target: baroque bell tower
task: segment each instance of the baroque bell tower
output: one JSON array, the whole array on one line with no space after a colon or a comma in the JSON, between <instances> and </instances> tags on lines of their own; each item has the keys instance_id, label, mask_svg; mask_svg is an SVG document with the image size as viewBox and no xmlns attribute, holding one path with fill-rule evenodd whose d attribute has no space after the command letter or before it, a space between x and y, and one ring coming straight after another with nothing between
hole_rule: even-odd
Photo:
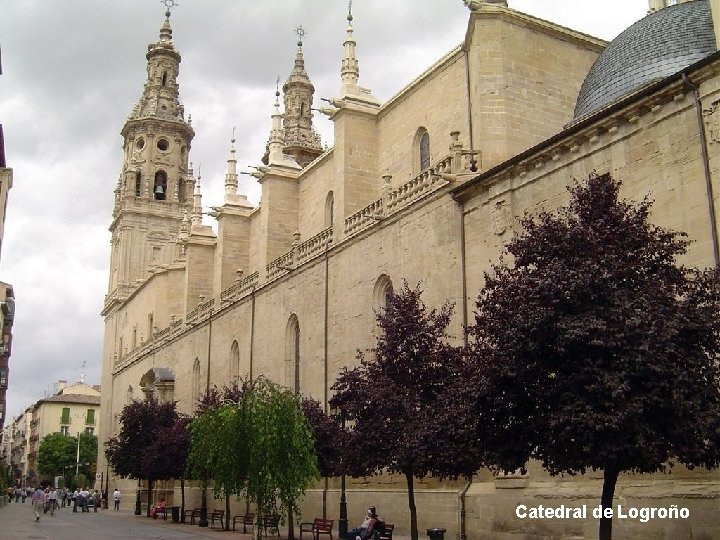
<instances>
[{"instance_id":1,"label":"baroque bell tower","mask_svg":"<svg viewBox=\"0 0 720 540\"><path fill-rule=\"evenodd\" d=\"M157 42L149 45L147 55L147 77L142 94L127 119L121 133L124 139L122 169L115 192L115 199L111 226L112 244L109 285L103 313L107 315L115 303L124 301L135 288L147 278L154 269L171 263L182 256L179 238L184 215L191 212L195 181L188 167L188 157L194 133L189 119L185 120L183 107L180 103L178 77L181 58L173 43L168 9Z\"/></svg>"}]
</instances>

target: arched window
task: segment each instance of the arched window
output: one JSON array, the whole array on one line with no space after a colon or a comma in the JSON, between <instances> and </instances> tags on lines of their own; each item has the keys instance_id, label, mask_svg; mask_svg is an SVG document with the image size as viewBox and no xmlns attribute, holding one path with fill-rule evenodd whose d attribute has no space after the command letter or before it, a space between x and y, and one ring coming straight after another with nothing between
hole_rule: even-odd
<instances>
[{"instance_id":1,"label":"arched window","mask_svg":"<svg viewBox=\"0 0 720 540\"><path fill-rule=\"evenodd\" d=\"M292 314L289 319L286 329L286 364L288 368L289 382L288 386L294 389L295 393L300 393L300 335L299 322L296 315Z\"/></svg>"},{"instance_id":2,"label":"arched window","mask_svg":"<svg viewBox=\"0 0 720 540\"><path fill-rule=\"evenodd\" d=\"M162 86L166 86L167 82L167 72L163 72L162 79Z\"/></svg>"},{"instance_id":3,"label":"arched window","mask_svg":"<svg viewBox=\"0 0 720 540\"><path fill-rule=\"evenodd\" d=\"M155 177L153 191L154 198L157 200L166 200L167 184L167 174L161 170L155 173Z\"/></svg>"},{"instance_id":4,"label":"arched window","mask_svg":"<svg viewBox=\"0 0 720 540\"><path fill-rule=\"evenodd\" d=\"M334 222L334 195L333 191L329 191L326 198L325 207L325 228L332 227Z\"/></svg>"},{"instance_id":5,"label":"arched window","mask_svg":"<svg viewBox=\"0 0 720 540\"><path fill-rule=\"evenodd\" d=\"M191 403L193 412L197 407L198 401L200 397L200 362L198 358L196 358L193 365L192 374L192 378L191 397L192 403Z\"/></svg>"},{"instance_id":6,"label":"arched window","mask_svg":"<svg viewBox=\"0 0 720 540\"><path fill-rule=\"evenodd\" d=\"M142 177L140 171L136 171L135 184L135 196L140 196L141 194Z\"/></svg>"},{"instance_id":7,"label":"arched window","mask_svg":"<svg viewBox=\"0 0 720 540\"><path fill-rule=\"evenodd\" d=\"M239 379L240 375L240 361L239 346L236 340L232 344L231 348L230 361L230 381L235 381Z\"/></svg>"},{"instance_id":8,"label":"arched window","mask_svg":"<svg viewBox=\"0 0 720 540\"><path fill-rule=\"evenodd\" d=\"M430 167L430 141L428 132L424 131L421 135L419 141L419 155L420 171L424 171Z\"/></svg>"},{"instance_id":9,"label":"arched window","mask_svg":"<svg viewBox=\"0 0 720 540\"><path fill-rule=\"evenodd\" d=\"M385 274L381 274L375 284L373 294L373 309L379 313L387 307L389 299L393 292L393 285L391 279Z\"/></svg>"}]
</instances>

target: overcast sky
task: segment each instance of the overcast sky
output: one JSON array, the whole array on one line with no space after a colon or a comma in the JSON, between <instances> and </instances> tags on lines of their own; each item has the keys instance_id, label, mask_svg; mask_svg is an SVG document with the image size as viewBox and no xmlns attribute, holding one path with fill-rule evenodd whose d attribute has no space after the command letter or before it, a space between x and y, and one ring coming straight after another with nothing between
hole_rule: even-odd
<instances>
[{"instance_id":1,"label":"overcast sky","mask_svg":"<svg viewBox=\"0 0 720 540\"><path fill-rule=\"evenodd\" d=\"M165 7L160 0L0 0L0 40L3 74L0 78L0 121L4 128L7 164L14 170L14 186L10 192L0 271L0 279L15 286L16 312L8 391L8 421L53 389L58 380L79 381L84 360L86 383L100 382L103 323L100 313L107 286L111 209L114 189L120 172L122 140L120 131L145 82L147 44L157 41ZM301 24L307 32L304 48L306 68L316 88L315 98L337 96L347 9L346 0L178 0L171 18L175 45L182 56L179 81L181 97L196 133L190 157L196 168L202 163L203 205L222 204L223 181L232 127L237 126L238 169L259 163L269 133L276 78L284 82L292 68L296 38L292 30ZM353 10L361 86L369 87L380 100L388 99L463 39L469 14L461 0L354 0ZM607 40L646 14L647 0L606 0L597 3L574 0L510 0L510 7ZM332 125L323 115L316 115L315 124L327 145L332 145ZM260 192L253 178L241 175L241 189L256 203Z\"/></svg>"}]
</instances>

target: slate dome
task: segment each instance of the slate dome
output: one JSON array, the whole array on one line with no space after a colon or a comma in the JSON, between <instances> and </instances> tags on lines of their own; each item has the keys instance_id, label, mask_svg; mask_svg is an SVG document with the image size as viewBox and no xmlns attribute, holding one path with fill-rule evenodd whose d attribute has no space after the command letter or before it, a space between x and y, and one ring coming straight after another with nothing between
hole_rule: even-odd
<instances>
[{"instance_id":1,"label":"slate dome","mask_svg":"<svg viewBox=\"0 0 720 540\"><path fill-rule=\"evenodd\" d=\"M578 118L596 110L630 93L651 82L665 78L717 51L713 28L711 11L707 0L694 0L661 9L648 15L625 30L612 41L596 60L584 81L577 99L574 116Z\"/></svg>"}]
</instances>

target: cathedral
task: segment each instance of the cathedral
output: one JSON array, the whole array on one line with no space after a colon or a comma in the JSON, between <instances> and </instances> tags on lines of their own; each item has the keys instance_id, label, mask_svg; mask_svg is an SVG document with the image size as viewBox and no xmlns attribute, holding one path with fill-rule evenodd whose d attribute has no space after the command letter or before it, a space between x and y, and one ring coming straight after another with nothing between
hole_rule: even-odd
<instances>
[{"instance_id":1,"label":"cathedral","mask_svg":"<svg viewBox=\"0 0 720 540\"><path fill-rule=\"evenodd\" d=\"M265 376L327 405L337 373L356 362L356 350L373 347L377 332L374 314L395 284L422 282L425 304L435 307L450 299L457 307L448 333L460 342L486 272L519 227L518 217L567 204L567 185L592 173L609 173L623 182L623 198L654 200L652 219L657 224L687 233L693 242L681 263L702 267L717 265L720 258L716 203L720 182L720 0L650 0L648 15L608 42L515 10L504 1L465 0L468 10L467 31L456 46L385 103L361 85L351 13L347 15L345 42L337 47L340 73L335 97L318 107L299 40L291 73L277 93L266 150L253 172L261 187L261 202L254 206L239 189L234 139L229 150L223 202L211 210L217 226L203 225L202 194L189 162L194 130L181 105L178 82L181 55L174 45L169 13L147 55L147 82L122 129L124 162L114 191L109 282L102 312L105 321L100 444L119 431L118 415L128 402L148 396L177 401L180 412L192 414L195 401L207 388L239 378ZM551 476L532 462L526 474L496 476L481 470L470 482L417 481L418 528L445 527L449 538L594 538L597 524L594 519L521 520L514 511L517 505L599 504L602 472L569 478ZM619 481L615 496L626 505L688 507L692 519L614 522L617 538L720 538L720 472L675 468L671 475L625 475ZM373 503L401 536L409 533L404 478L348 480L348 514L353 517ZM338 517L339 482L333 479L310 488L300 505L304 519L320 515L325 501L328 517ZM324 149L313 126L313 110L333 121L334 146ZM160 488L165 496L179 502L179 488L168 482ZM134 493L134 483L113 478L112 483ZM199 500L199 489L189 489L187 506ZM97 470L107 468L101 451ZM235 502L238 514L245 502Z\"/></svg>"}]
</instances>

